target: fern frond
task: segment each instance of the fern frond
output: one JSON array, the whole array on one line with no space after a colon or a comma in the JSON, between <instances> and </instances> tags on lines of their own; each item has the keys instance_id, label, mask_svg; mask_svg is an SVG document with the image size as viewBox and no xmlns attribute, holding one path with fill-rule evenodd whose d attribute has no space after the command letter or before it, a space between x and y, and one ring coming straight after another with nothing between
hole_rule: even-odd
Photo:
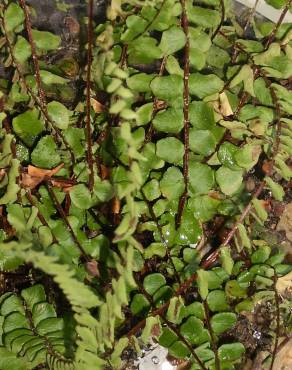
<instances>
[{"instance_id":1,"label":"fern frond","mask_svg":"<svg viewBox=\"0 0 292 370\"><path fill-rule=\"evenodd\" d=\"M20 249L20 246L15 243L5 243L5 248L12 251L25 262L32 263L35 267L40 269L51 275L58 284L71 304L73 308L86 309L99 306L101 302L97 296L85 285L74 277L74 271L67 265L62 265L57 262L57 257L53 256L47 256L44 252L28 249L30 245L28 244L24 246L24 249Z\"/></svg>"}]
</instances>

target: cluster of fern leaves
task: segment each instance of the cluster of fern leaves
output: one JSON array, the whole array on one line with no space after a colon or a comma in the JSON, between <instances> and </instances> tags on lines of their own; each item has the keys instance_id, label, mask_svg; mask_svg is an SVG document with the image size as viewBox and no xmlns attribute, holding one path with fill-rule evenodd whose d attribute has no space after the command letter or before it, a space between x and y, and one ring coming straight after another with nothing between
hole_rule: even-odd
<instances>
[{"instance_id":1,"label":"cluster of fern leaves","mask_svg":"<svg viewBox=\"0 0 292 370\"><path fill-rule=\"evenodd\" d=\"M279 211L291 200L292 108L292 28L290 24L282 24L284 17L292 8L292 1L270 0L265 2L283 11L277 24L255 20L251 11L244 24L240 23L229 0L113 0L109 2L103 23L97 22L94 11L96 1L87 0L87 17L80 23L85 35L78 59L66 52L66 42L60 36L35 26L36 12L25 0L2 0L0 4L0 63L4 66L0 81L0 370L53 369L86 370L131 368L124 355L131 350L138 357L145 345L155 342L167 348L170 356L190 370L228 370L241 368L245 362L261 353L263 365L272 370L281 343L291 336L291 264L287 263L285 250L274 227ZM77 20L71 19L72 34L80 29Z\"/></svg>"}]
</instances>

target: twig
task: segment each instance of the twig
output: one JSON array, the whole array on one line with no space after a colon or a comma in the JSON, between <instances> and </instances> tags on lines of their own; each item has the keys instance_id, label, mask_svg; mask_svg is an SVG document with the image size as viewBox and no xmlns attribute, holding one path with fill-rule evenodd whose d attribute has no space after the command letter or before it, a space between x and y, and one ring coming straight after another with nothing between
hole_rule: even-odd
<instances>
[{"instance_id":1,"label":"twig","mask_svg":"<svg viewBox=\"0 0 292 370\"><path fill-rule=\"evenodd\" d=\"M225 7L224 0L220 0L221 14L221 18L220 22L215 31L211 37L211 41L213 41L219 32L224 22L225 18Z\"/></svg>"},{"instance_id":2,"label":"twig","mask_svg":"<svg viewBox=\"0 0 292 370\"><path fill-rule=\"evenodd\" d=\"M35 71L35 76L40 102L44 111L47 112L46 97L43 89L41 80L39 63L37 55L35 43L32 34L32 27L30 17L27 8L26 4L26 0L19 0L19 2L23 10L25 17L26 29L31 49L33 62Z\"/></svg>"},{"instance_id":3,"label":"twig","mask_svg":"<svg viewBox=\"0 0 292 370\"><path fill-rule=\"evenodd\" d=\"M281 14L273 30L269 36L265 45L266 50L274 40L277 32L279 29L286 15L289 10L289 8L292 2L292 0L289 0L286 5Z\"/></svg>"},{"instance_id":4,"label":"twig","mask_svg":"<svg viewBox=\"0 0 292 370\"><path fill-rule=\"evenodd\" d=\"M86 125L87 147L87 160L89 168L89 190L92 191L94 184L94 165L92 147L92 143L91 120L91 72L92 56L93 34L93 0L89 0L88 11L88 16L87 39L88 44L87 57L87 65L86 88Z\"/></svg>"},{"instance_id":5,"label":"twig","mask_svg":"<svg viewBox=\"0 0 292 370\"><path fill-rule=\"evenodd\" d=\"M208 305L204 299L203 303L206 320L206 324L211 338L211 346L214 353L215 359L215 370L220 370L221 366L220 365L220 360L218 354L218 350L215 339L215 336L211 325L210 318L209 308Z\"/></svg>"},{"instance_id":6,"label":"twig","mask_svg":"<svg viewBox=\"0 0 292 370\"><path fill-rule=\"evenodd\" d=\"M177 281L180 285L181 282L180 277L177 271L171 256L168 244L165 238L164 237L162 229L160 224L159 223L152 206L150 202L147 199L145 195L143 190L141 190L141 192L144 202L146 203L150 213L151 217L155 223L160 237L161 241L165 248L167 257L171 264Z\"/></svg>"},{"instance_id":7,"label":"twig","mask_svg":"<svg viewBox=\"0 0 292 370\"><path fill-rule=\"evenodd\" d=\"M263 79L264 79L266 86L270 91L273 103L275 107L276 117L275 121L276 127L276 135L274 144L273 149L273 154L271 171L275 163L275 157L278 153L280 144L280 136L282 128L281 115L281 109L278 97L275 90L272 86L270 81L267 77L263 70L262 72L261 70L260 74Z\"/></svg>"},{"instance_id":8,"label":"twig","mask_svg":"<svg viewBox=\"0 0 292 370\"><path fill-rule=\"evenodd\" d=\"M186 9L186 4L185 0L181 0L182 12L182 20L181 18L182 25L186 38L186 42L184 50L184 83L183 100L184 104L183 108L184 120L184 146L183 169L183 173L185 186L184 191L179 201L178 210L176 220L176 227L180 226L182 216L185 205L188 192L189 178L189 124L189 86L190 64L190 51L189 30L189 26L187 14Z\"/></svg>"},{"instance_id":9,"label":"twig","mask_svg":"<svg viewBox=\"0 0 292 370\"><path fill-rule=\"evenodd\" d=\"M42 214L39 209L36 205L34 201L30 190L28 190L26 194L27 198L29 202L32 206L37 208L38 212L37 215L39 219L43 226L49 227L49 226L46 220ZM52 232L53 243L58 243L58 241L54 235Z\"/></svg>"},{"instance_id":10,"label":"twig","mask_svg":"<svg viewBox=\"0 0 292 370\"><path fill-rule=\"evenodd\" d=\"M270 368L269 370L272 370L274 365L275 358L278 351L279 340L280 324L280 307L279 296L276 287L276 285L278 277L276 272L274 268L274 278L273 276L274 284L273 284L275 296L276 314L276 322L275 341L274 350L273 350L271 363Z\"/></svg>"},{"instance_id":11,"label":"twig","mask_svg":"<svg viewBox=\"0 0 292 370\"><path fill-rule=\"evenodd\" d=\"M181 341L187 346L195 360L197 362L201 369L206 370L207 370L206 366L204 364L200 359L193 348L185 338L180 332L174 324L173 324L163 316L161 314L160 318L161 316L162 321L164 321L175 333L180 340Z\"/></svg>"},{"instance_id":12,"label":"twig","mask_svg":"<svg viewBox=\"0 0 292 370\"><path fill-rule=\"evenodd\" d=\"M86 252L77 238L77 237L71 225L68 220L66 215L53 190L49 181L47 181L47 188L50 195L55 205L57 210L64 222L71 235L73 240L80 252L82 256L86 261L86 262L90 262L91 260L88 256Z\"/></svg>"},{"instance_id":13,"label":"twig","mask_svg":"<svg viewBox=\"0 0 292 370\"><path fill-rule=\"evenodd\" d=\"M11 133L11 127L8 121L8 117L6 117L3 121L3 126L7 134ZM17 158L16 153L16 149L15 140L12 140L10 147L12 156L14 159ZM20 189L17 193L17 199L20 204L22 203L21 194ZM19 186L20 184L20 177L18 176L17 175L16 182ZM6 173L5 169L1 169L1 172L5 171Z\"/></svg>"},{"instance_id":14,"label":"twig","mask_svg":"<svg viewBox=\"0 0 292 370\"><path fill-rule=\"evenodd\" d=\"M136 40L138 38L144 34L144 33L148 31L160 14L163 8L166 1L167 0L163 0L161 6L158 10L157 12L152 19L147 25L144 30L139 33L139 34L134 37L132 41Z\"/></svg>"},{"instance_id":15,"label":"twig","mask_svg":"<svg viewBox=\"0 0 292 370\"><path fill-rule=\"evenodd\" d=\"M155 116L159 109L158 102L159 102L157 98L155 97L154 96L152 111L150 125L145 138L145 143L151 142L154 130L153 125L153 120L155 117ZM168 57L164 56L161 63L159 72L158 76L160 77L162 76L164 72L167 59L167 58Z\"/></svg>"},{"instance_id":16,"label":"twig","mask_svg":"<svg viewBox=\"0 0 292 370\"><path fill-rule=\"evenodd\" d=\"M245 33L249 25L254 14L256 10L256 8L258 4L259 0L256 0L256 1L252 9L250 9L249 14L243 29L243 35L245 35ZM235 62L239 52L237 48L236 49L236 45L237 44L233 45L233 50L232 54L231 59L233 63Z\"/></svg>"}]
</instances>

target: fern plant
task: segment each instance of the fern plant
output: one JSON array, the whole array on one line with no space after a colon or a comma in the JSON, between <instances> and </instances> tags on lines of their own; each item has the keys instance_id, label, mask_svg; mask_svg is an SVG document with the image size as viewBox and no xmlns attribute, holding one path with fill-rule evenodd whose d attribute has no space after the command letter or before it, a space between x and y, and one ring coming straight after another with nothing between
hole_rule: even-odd
<instances>
[{"instance_id":1,"label":"fern plant","mask_svg":"<svg viewBox=\"0 0 292 370\"><path fill-rule=\"evenodd\" d=\"M1 368L7 368L7 362L11 368L29 369L33 369L41 364L54 362L55 359L67 362L63 354L65 354L64 332L64 323L62 318L57 318L56 312L53 306L47 302L44 288L40 285L36 285L22 290L20 296L10 292L1 296L1 335L3 339L1 346Z\"/></svg>"},{"instance_id":2,"label":"fern plant","mask_svg":"<svg viewBox=\"0 0 292 370\"><path fill-rule=\"evenodd\" d=\"M35 10L23 0L3 0L0 5L0 58L6 73L0 80L0 210L1 214L0 251L0 368L4 370L25 369L125 369L129 367L124 354L132 349L138 356L145 345L155 342L168 349L168 354L191 369L242 369L247 360L262 358L262 366L273 369L280 346L291 335L291 266L286 259L285 242L275 230L275 225L288 202L291 177L291 101L290 82L292 74L291 25L282 23L286 13L292 9L291 1L266 1L283 12L275 25L255 18L252 10L244 23L237 18L230 0L188 0L110 1L103 23L96 20L93 0L87 1L87 19L81 24L87 45L79 56L67 46L68 38L37 28ZM81 29L77 20L67 15L65 19L74 43ZM58 4L58 8L65 12L67 8Z\"/></svg>"}]
</instances>

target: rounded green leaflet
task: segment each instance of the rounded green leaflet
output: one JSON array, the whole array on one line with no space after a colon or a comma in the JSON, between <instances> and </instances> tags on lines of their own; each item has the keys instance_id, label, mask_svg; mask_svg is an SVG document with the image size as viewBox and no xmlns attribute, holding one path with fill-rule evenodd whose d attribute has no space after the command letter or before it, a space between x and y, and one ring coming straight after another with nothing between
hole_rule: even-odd
<instances>
[{"instance_id":1,"label":"rounded green leaflet","mask_svg":"<svg viewBox=\"0 0 292 370\"><path fill-rule=\"evenodd\" d=\"M212 66L218 68L220 68L229 62L230 62L230 57L228 53L229 52L227 52L221 48L217 47L216 45L212 45L207 55L207 63Z\"/></svg>"},{"instance_id":2,"label":"rounded green leaflet","mask_svg":"<svg viewBox=\"0 0 292 370\"><path fill-rule=\"evenodd\" d=\"M208 332L204 327L204 326L203 322L199 319L193 316L192 316L188 318L186 322L181 325L180 330L181 334L191 343L197 345L199 345L210 340L210 337Z\"/></svg>"},{"instance_id":3,"label":"rounded green leaflet","mask_svg":"<svg viewBox=\"0 0 292 370\"><path fill-rule=\"evenodd\" d=\"M210 292L207 297L207 302L209 307L212 312L218 312L225 311L229 310L229 306L227 302L225 292L222 290L214 290Z\"/></svg>"},{"instance_id":4,"label":"rounded green leaflet","mask_svg":"<svg viewBox=\"0 0 292 370\"><path fill-rule=\"evenodd\" d=\"M200 50L196 48L191 47L190 50L190 65L195 68L195 69L200 71L201 70L203 69L206 63L206 53L204 53Z\"/></svg>"},{"instance_id":5,"label":"rounded green leaflet","mask_svg":"<svg viewBox=\"0 0 292 370\"><path fill-rule=\"evenodd\" d=\"M177 336L172 330L167 327L163 327L162 329L162 333L160 337L159 338L159 344L167 348L171 346L177 339Z\"/></svg>"},{"instance_id":6,"label":"rounded green leaflet","mask_svg":"<svg viewBox=\"0 0 292 370\"><path fill-rule=\"evenodd\" d=\"M167 59L165 69L166 67L167 72L171 75L178 75L183 76L183 70L182 70L178 61L173 55L169 55Z\"/></svg>"},{"instance_id":7,"label":"rounded green leaflet","mask_svg":"<svg viewBox=\"0 0 292 370\"><path fill-rule=\"evenodd\" d=\"M61 161L61 158L57 150L57 146L52 136L48 135L43 137L42 137L37 144L31 155L31 159L33 164L38 167L50 169L57 166Z\"/></svg>"},{"instance_id":8,"label":"rounded green leaflet","mask_svg":"<svg viewBox=\"0 0 292 370\"><path fill-rule=\"evenodd\" d=\"M142 32L143 32L147 24L146 20L139 16L135 15L129 15L126 20L127 29L123 34L122 33L121 40L127 42L132 40L136 37Z\"/></svg>"},{"instance_id":9,"label":"rounded green leaflet","mask_svg":"<svg viewBox=\"0 0 292 370\"><path fill-rule=\"evenodd\" d=\"M210 130L201 130L191 129L189 135L189 145L190 149L196 153L201 154L205 156L208 156L213 153L216 147L216 139L213 134Z\"/></svg>"},{"instance_id":10,"label":"rounded green leaflet","mask_svg":"<svg viewBox=\"0 0 292 370\"><path fill-rule=\"evenodd\" d=\"M253 253L251 257L251 261L253 264L264 263L269 257L271 252L271 248L269 246L265 245L265 246L260 247Z\"/></svg>"},{"instance_id":11,"label":"rounded green leaflet","mask_svg":"<svg viewBox=\"0 0 292 370\"><path fill-rule=\"evenodd\" d=\"M52 73L46 70L41 70L40 73L41 79L43 83L47 85L58 84L62 85L66 84L69 80L58 75Z\"/></svg>"},{"instance_id":12,"label":"rounded green leaflet","mask_svg":"<svg viewBox=\"0 0 292 370\"><path fill-rule=\"evenodd\" d=\"M242 288L236 280L230 280L226 283L225 288L225 292L227 297L231 299L241 298L245 298L247 296L247 292L246 289Z\"/></svg>"},{"instance_id":13,"label":"rounded green leaflet","mask_svg":"<svg viewBox=\"0 0 292 370\"><path fill-rule=\"evenodd\" d=\"M192 101L189 106L189 110L190 122L192 126L198 130L209 130L215 127L215 123L214 112L213 108L206 103L202 101Z\"/></svg>"},{"instance_id":14,"label":"rounded green leaflet","mask_svg":"<svg viewBox=\"0 0 292 370\"><path fill-rule=\"evenodd\" d=\"M169 108L164 111L161 111L157 113L153 121L153 125L156 130L168 133L179 133L182 129L184 125L183 124L183 113L181 109L171 108Z\"/></svg>"},{"instance_id":15,"label":"rounded green leaflet","mask_svg":"<svg viewBox=\"0 0 292 370\"><path fill-rule=\"evenodd\" d=\"M144 185L144 186L142 190L147 200L152 201L158 198L161 194L159 186L159 182L155 179L153 179Z\"/></svg>"},{"instance_id":16,"label":"rounded green leaflet","mask_svg":"<svg viewBox=\"0 0 292 370\"><path fill-rule=\"evenodd\" d=\"M5 28L7 32L13 31L16 27L23 23L24 19L24 15L23 11L20 6L14 3L10 3L4 13L4 18Z\"/></svg>"},{"instance_id":17,"label":"rounded green leaflet","mask_svg":"<svg viewBox=\"0 0 292 370\"><path fill-rule=\"evenodd\" d=\"M231 170L235 170L240 169L240 168L237 163L235 157L239 150L240 149L236 146L228 142L224 142L220 147L218 151L218 158L221 164L231 169Z\"/></svg>"},{"instance_id":18,"label":"rounded green leaflet","mask_svg":"<svg viewBox=\"0 0 292 370\"><path fill-rule=\"evenodd\" d=\"M36 46L38 50L48 51L57 49L60 46L61 40L60 36L54 34L50 32L45 31L41 31L34 29L32 31L32 36Z\"/></svg>"},{"instance_id":19,"label":"rounded green leaflet","mask_svg":"<svg viewBox=\"0 0 292 370\"><path fill-rule=\"evenodd\" d=\"M202 232L200 225L197 219L195 218L194 214L191 210L185 209L182 215L181 223L179 229L178 227L176 238L175 237L175 242L180 245L185 245L196 244L199 240L201 236Z\"/></svg>"},{"instance_id":20,"label":"rounded green leaflet","mask_svg":"<svg viewBox=\"0 0 292 370\"><path fill-rule=\"evenodd\" d=\"M143 286L147 293L151 295L155 294L158 290L166 284L166 282L165 278L162 274L158 273L154 273L145 277L144 281L143 282Z\"/></svg>"},{"instance_id":21,"label":"rounded green leaflet","mask_svg":"<svg viewBox=\"0 0 292 370\"><path fill-rule=\"evenodd\" d=\"M90 208L92 204L91 199L91 195L89 190L88 187L83 184L79 184L74 186L70 192L70 197L72 201L72 202L77 208L84 209L88 209Z\"/></svg>"},{"instance_id":22,"label":"rounded green leaflet","mask_svg":"<svg viewBox=\"0 0 292 370\"><path fill-rule=\"evenodd\" d=\"M21 64L26 62L29 57L31 56L31 50L29 42L23 37L22 36L18 36L17 41L14 47L14 56L17 61Z\"/></svg>"},{"instance_id":23,"label":"rounded green leaflet","mask_svg":"<svg viewBox=\"0 0 292 370\"><path fill-rule=\"evenodd\" d=\"M93 190L94 193L101 202L109 201L113 196L113 188L111 184L108 180L102 180L98 177L95 177L94 185Z\"/></svg>"},{"instance_id":24,"label":"rounded green leaflet","mask_svg":"<svg viewBox=\"0 0 292 370\"><path fill-rule=\"evenodd\" d=\"M61 103L56 101L52 101L47 105L48 113L51 118L54 122L56 127L57 127L61 129L67 129L69 125L69 119L70 117L68 109Z\"/></svg>"},{"instance_id":25,"label":"rounded green leaflet","mask_svg":"<svg viewBox=\"0 0 292 370\"><path fill-rule=\"evenodd\" d=\"M169 55L183 48L186 42L186 37L184 32L181 28L176 26L173 26L167 30L163 32L160 44L159 46L165 55Z\"/></svg>"},{"instance_id":26,"label":"rounded green leaflet","mask_svg":"<svg viewBox=\"0 0 292 370\"><path fill-rule=\"evenodd\" d=\"M185 358L189 356L190 355L190 351L186 345L181 341L176 341L170 346L169 350L169 354L177 358Z\"/></svg>"},{"instance_id":27,"label":"rounded green leaflet","mask_svg":"<svg viewBox=\"0 0 292 370\"><path fill-rule=\"evenodd\" d=\"M185 185L183 176L180 170L176 167L171 167L167 169L167 170L164 174L160 182L160 188L163 195L170 200L177 199L181 196L184 190Z\"/></svg>"},{"instance_id":28,"label":"rounded green leaflet","mask_svg":"<svg viewBox=\"0 0 292 370\"><path fill-rule=\"evenodd\" d=\"M240 359L242 355L245 351L245 348L243 344L241 343L233 343L229 344L224 344L218 348L218 354L220 361L235 361Z\"/></svg>"},{"instance_id":29,"label":"rounded green leaflet","mask_svg":"<svg viewBox=\"0 0 292 370\"><path fill-rule=\"evenodd\" d=\"M144 296L143 294L136 294L133 298L131 303L130 308L133 314L136 315L142 315L146 313L149 309L150 306L148 301Z\"/></svg>"},{"instance_id":30,"label":"rounded green leaflet","mask_svg":"<svg viewBox=\"0 0 292 370\"><path fill-rule=\"evenodd\" d=\"M150 87L150 83L152 80L154 76L154 75L143 73L139 73L131 76L126 80L128 87L132 90L138 92L149 92L151 91Z\"/></svg>"},{"instance_id":31,"label":"rounded green leaflet","mask_svg":"<svg viewBox=\"0 0 292 370\"><path fill-rule=\"evenodd\" d=\"M212 169L208 165L195 162L191 162L189 166L189 180L191 191L197 195L198 194L206 194L214 185L214 173Z\"/></svg>"},{"instance_id":32,"label":"rounded green leaflet","mask_svg":"<svg viewBox=\"0 0 292 370\"><path fill-rule=\"evenodd\" d=\"M163 258L166 254L166 247L164 244L156 242L152 243L145 249L144 254L144 258L147 259L151 258L156 255L161 257Z\"/></svg>"},{"instance_id":33,"label":"rounded green leaflet","mask_svg":"<svg viewBox=\"0 0 292 370\"><path fill-rule=\"evenodd\" d=\"M130 64L141 64L139 63L146 64L150 63L154 60L162 57L162 53L161 49L157 45L157 41L155 38L147 36L140 36L131 42L128 46L128 60Z\"/></svg>"},{"instance_id":34,"label":"rounded green leaflet","mask_svg":"<svg viewBox=\"0 0 292 370\"><path fill-rule=\"evenodd\" d=\"M247 144L235 153L234 157L237 164L248 171L254 167L258 161L260 155L262 150L260 145L252 144Z\"/></svg>"},{"instance_id":35,"label":"rounded green leaflet","mask_svg":"<svg viewBox=\"0 0 292 370\"><path fill-rule=\"evenodd\" d=\"M221 166L216 172L216 180L222 192L227 195L232 195L237 192L240 188L242 184L243 180L243 174L241 170L237 171L232 170L227 167L223 166Z\"/></svg>"},{"instance_id":36,"label":"rounded green leaflet","mask_svg":"<svg viewBox=\"0 0 292 370\"><path fill-rule=\"evenodd\" d=\"M182 76L176 75L169 75L171 76L155 77L151 82L150 87L154 95L159 99L165 100L170 104L174 106L182 106L183 102L182 95L183 97L183 80Z\"/></svg>"},{"instance_id":37,"label":"rounded green leaflet","mask_svg":"<svg viewBox=\"0 0 292 370\"><path fill-rule=\"evenodd\" d=\"M153 108L153 103L147 103L138 108L136 112L137 117L136 119L137 125L145 125L150 122L152 116Z\"/></svg>"},{"instance_id":38,"label":"rounded green leaflet","mask_svg":"<svg viewBox=\"0 0 292 370\"><path fill-rule=\"evenodd\" d=\"M163 286L154 294L153 299L154 302L156 306L159 306L171 299L171 298L173 295L173 291L171 287L166 285L167 286Z\"/></svg>"},{"instance_id":39,"label":"rounded green leaflet","mask_svg":"<svg viewBox=\"0 0 292 370\"><path fill-rule=\"evenodd\" d=\"M189 21L198 25L204 28L211 28L215 27L219 24L220 20L220 15L218 11L217 10L209 9L204 8L200 6L189 6L188 9L188 15ZM213 6L214 2L212 2Z\"/></svg>"},{"instance_id":40,"label":"rounded green leaflet","mask_svg":"<svg viewBox=\"0 0 292 370\"><path fill-rule=\"evenodd\" d=\"M157 142L156 147L156 153L158 157L166 161L167 162L177 164L177 163L181 163L183 158L184 152L184 147L183 143L179 140L173 137L167 137L169 138L162 139Z\"/></svg>"},{"instance_id":41,"label":"rounded green leaflet","mask_svg":"<svg viewBox=\"0 0 292 370\"><path fill-rule=\"evenodd\" d=\"M221 91L224 85L224 83L219 77L214 74L202 75L204 74L198 73L194 73L190 75L189 82L189 88L190 94L196 96L201 99L219 92Z\"/></svg>"},{"instance_id":42,"label":"rounded green leaflet","mask_svg":"<svg viewBox=\"0 0 292 370\"><path fill-rule=\"evenodd\" d=\"M183 253L183 260L187 263L191 263L198 260L199 256L198 255L198 251L194 248L184 248Z\"/></svg>"},{"instance_id":43,"label":"rounded green leaflet","mask_svg":"<svg viewBox=\"0 0 292 370\"><path fill-rule=\"evenodd\" d=\"M215 334L219 335L220 334L221 334L232 327L236 322L237 320L236 314L229 312L221 312L223 313L218 313L212 316L211 321L211 326Z\"/></svg>"},{"instance_id":44,"label":"rounded green leaflet","mask_svg":"<svg viewBox=\"0 0 292 370\"><path fill-rule=\"evenodd\" d=\"M188 207L194 211L194 214L197 219L202 221L205 222L210 220L217 212L217 210L220 204L220 201L216 199L212 198L207 195L202 195L194 198L190 198L188 202Z\"/></svg>"},{"instance_id":45,"label":"rounded green leaflet","mask_svg":"<svg viewBox=\"0 0 292 370\"><path fill-rule=\"evenodd\" d=\"M14 132L18 135L27 146L32 146L34 143L38 135L44 130L44 126L43 121L39 118L39 114L38 110L34 109L32 110L28 110L24 113L20 114L14 118L12 123Z\"/></svg>"}]
</instances>

